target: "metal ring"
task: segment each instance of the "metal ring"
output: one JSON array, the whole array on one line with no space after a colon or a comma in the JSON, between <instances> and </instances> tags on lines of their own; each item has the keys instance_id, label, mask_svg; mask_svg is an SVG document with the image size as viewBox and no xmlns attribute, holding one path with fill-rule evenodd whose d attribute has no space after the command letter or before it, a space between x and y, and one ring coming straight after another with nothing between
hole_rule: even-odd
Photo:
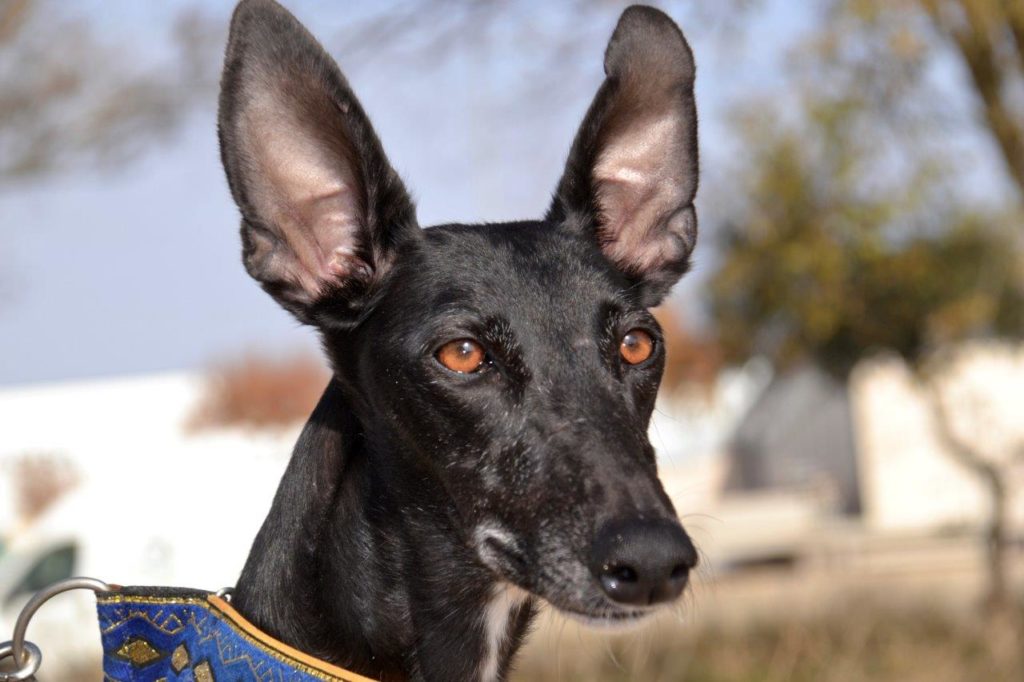
<instances>
[{"instance_id":1,"label":"metal ring","mask_svg":"<svg viewBox=\"0 0 1024 682\"><path fill-rule=\"evenodd\" d=\"M14 660L17 666L27 667L28 659L26 653L30 646L38 652L38 647L24 639L29 622L41 605L56 595L68 591L78 589L88 589L94 592L107 592L112 591L110 585L97 579L82 577L76 577L55 583L36 593L23 608L16 622L11 643L11 649ZM21 680L26 678L12 676L11 680Z\"/></svg>"},{"instance_id":2,"label":"metal ring","mask_svg":"<svg viewBox=\"0 0 1024 682\"><path fill-rule=\"evenodd\" d=\"M41 651L34 643L27 641L23 643L23 651L27 654L16 670L12 672L0 672L0 682L21 682L31 679L36 673L41 665L42 657ZM0 643L0 660L10 657L14 658L14 647L12 641Z\"/></svg>"},{"instance_id":3,"label":"metal ring","mask_svg":"<svg viewBox=\"0 0 1024 682\"><path fill-rule=\"evenodd\" d=\"M223 587L215 592L215 596L224 599L226 602L231 603L234 591L234 587Z\"/></svg>"}]
</instances>

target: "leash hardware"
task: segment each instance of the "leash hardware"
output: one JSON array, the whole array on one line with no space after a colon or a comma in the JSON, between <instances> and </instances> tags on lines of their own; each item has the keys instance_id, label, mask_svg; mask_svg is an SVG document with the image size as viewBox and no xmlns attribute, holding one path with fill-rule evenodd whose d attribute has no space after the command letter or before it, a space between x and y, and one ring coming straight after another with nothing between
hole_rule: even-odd
<instances>
[{"instance_id":1,"label":"leash hardware","mask_svg":"<svg viewBox=\"0 0 1024 682\"><path fill-rule=\"evenodd\" d=\"M21 682L32 679L40 667L42 656L40 649L33 642L27 641L22 644L25 656L17 670L10 672L0 672L0 681L7 682ZM0 643L0 660L13 656L13 645L11 641Z\"/></svg>"},{"instance_id":2,"label":"leash hardware","mask_svg":"<svg viewBox=\"0 0 1024 682\"><path fill-rule=\"evenodd\" d=\"M226 602L231 603L233 597L234 591L234 587L223 587L215 592L215 596L216 596L222 599Z\"/></svg>"},{"instance_id":3,"label":"leash hardware","mask_svg":"<svg viewBox=\"0 0 1024 682\"><path fill-rule=\"evenodd\" d=\"M42 659L42 653L38 646L24 638L31 619L41 606L51 598L64 592L79 589L88 589L95 593L112 591L110 585L100 580L84 577L76 577L55 583L36 593L23 608L15 624L12 640L0 644L0 660L11 656L18 667L14 672L0 672L0 682L23 682L30 679L38 672Z\"/></svg>"}]
</instances>

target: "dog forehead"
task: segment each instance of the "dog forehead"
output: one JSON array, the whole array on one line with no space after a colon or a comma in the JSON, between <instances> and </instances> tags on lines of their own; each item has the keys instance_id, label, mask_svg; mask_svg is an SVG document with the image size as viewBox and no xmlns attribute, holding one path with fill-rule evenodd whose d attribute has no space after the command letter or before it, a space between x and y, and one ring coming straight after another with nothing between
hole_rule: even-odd
<instances>
[{"instance_id":1,"label":"dog forehead","mask_svg":"<svg viewBox=\"0 0 1024 682\"><path fill-rule=\"evenodd\" d=\"M440 298L433 303L462 302L484 306L534 306L539 303L559 307L560 302L577 305L583 301L595 302L614 295L619 287L615 274L592 245L587 241L560 231L541 221L502 224L441 226L427 229L423 261L420 265L420 275L426 280L427 288Z\"/></svg>"}]
</instances>

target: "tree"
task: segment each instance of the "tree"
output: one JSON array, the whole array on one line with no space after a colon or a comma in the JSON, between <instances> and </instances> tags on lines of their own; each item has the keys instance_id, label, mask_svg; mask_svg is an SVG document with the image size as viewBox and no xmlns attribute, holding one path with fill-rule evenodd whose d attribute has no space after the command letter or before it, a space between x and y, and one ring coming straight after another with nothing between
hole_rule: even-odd
<instances>
[{"instance_id":1,"label":"tree","mask_svg":"<svg viewBox=\"0 0 1024 682\"><path fill-rule=\"evenodd\" d=\"M252 430L268 429L275 430L298 424L308 419L324 391L330 377L323 363L312 357L301 355L277 359L248 355L240 359L218 365L207 373L202 399L194 408L187 424L188 429L195 431L234 427Z\"/></svg>"},{"instance_id":2,"label":"tree","mask_svg":"<svg viewBox=\"0 0 1024 682\"><path fill-rule=\"evenodd\" d=\"M1007 170L1024 197L1024 108L1013 92L1021 86L1024 79L1024 4L1017 0L919 0L919 4L929 14L938 30L949 38L967 66L971 83L981 106L985 125L998 145Z\"/></svg>"},{"instance_id":3,"label":"tree","mask_svg":"<svg viewBox=\"0 0 1024 682\"><path fill-rule=\"evenodd\" d=\"M208 93L212 103L211 74L216 72L220 31L196 8L186 8L176 18L171 37L172 55L165 61L153 64L112 43L110 35L100 36L94 29L94 18L76 13L72 5L52 0L0 0L0 143L0 189L11 183L73 168L124 163L152 142L171 134L197 100Z\"/></svg>"},{"instance_id":4,"label":"tree","mask_svg":"<svg viewBox=\"0 0 1024 682\"><path fill-rule=\"evenodd\" d=\"M63 495L78 484L79 475L67 458L57 454L41 452L29 452L14 458L4 464L9 467L14 490L15 510L21 523L26 523L40 516Z\"/></svg>"},{"instance_id":5,"label":"tree","mask_svg":"<svg viewBox=\"0 0 1024 682\"><path fill-rule=\"evenodd\" d=\"M805 62L804 72L813 76L804 85L815 84L826 92L844 93L871 105L876 113L890 119L892 129L909 137L900 146L915 150L913 128L927 121L949 131L969 129L989 139L1003 167L997 169L1016 190L1018 202L1024 195L1024 101L1018 95L1024 84L1024 3L1013 0L823 0L813 37L796 52ZM951 65L962 67L953 90L935 84L935 74ZM949 143L948 137L934 139L933 144Z\"/></svg>"},{"instance_id":6,"label":"tree","mask_svg":"<svg viewBox=\"0 0 1024 682\"><path fill-rule=\"evenodd\" d=\"M1024 431L1017 420L1015 408L1009 408L990 388L992 372L1013 376L1019 373L1024 351L1018 347L997 346L980 352L946 351L931 359L924 384L933 409L936 431L947 450L980 480L988 492L991 505L985 536L989 580L986 607L1001 616L1013 612L1007 558L1012 539L1009 527L1009 503L1012 492L1010 482L1024 465Z\"/></svg>"},{"instance_id":7,"label":"tree","mask_svg":"<svg viewBox=\"0 0 1024 682\"><path fill-rule=\"evenodd\" d=\"M759 352L783 367L809 357L843 376L861 356L879 349L893 349L914 364L933 349L967 337L1024 335L1024 271L1021 260L1022 193L989 190L981 198L969 179L980 170L999 176L1001 169L971 167L965 148L976 145L980 131L999 141L1008 175L1013 176L1013 127L1024 125L1024 115L1000 127L1000 115L971 116L977 102L1005 113L1012 105L1011 84L1023 85L1018 5L996 0L901 0L833 0L823 3L819 22L803 43L793 47L784 89L796 96L738 103L734 126L743 154L730 172L727 214L718 214L721 262L710 282L712 319L728 357L737 360ZM972 77L935 79L936 62L953 54L964 55ZM985 92L991 79L999 82L998 92Z\"/></svg>"},{"instance_id":8,"label":"tree","mask_svg":"<svg viewBox=\"0 0 1024 682\"><path fill-rule=\"evenodd\" d=\"M988 211L968 211L953 205L920 204L916 182L886 191L861 191L862 177L850 171L864 162L842 137L849 128L814 118L798 130L756 127L743 129L748 167L734 174L735 211L719 229L720 262L709 283L711 320L726 357L737 362L756 354L767 356L780 369L811 359L843 378L863 356L882 349L894 350L914 364L935 348L961 339L987 335L1018 337L1024 335L1024 298L1019 239L1004 215Z\"/></svg>"}]
</instances>

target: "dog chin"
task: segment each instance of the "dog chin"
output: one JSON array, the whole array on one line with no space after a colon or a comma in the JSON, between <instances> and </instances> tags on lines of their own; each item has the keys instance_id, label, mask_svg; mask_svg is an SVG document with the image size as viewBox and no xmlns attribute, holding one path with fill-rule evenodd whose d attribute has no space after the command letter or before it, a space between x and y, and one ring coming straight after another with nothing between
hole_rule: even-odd
<instances>
[{"instance_id":1,"label":"dog chin","mask_svg":"<svg viewBox=\"0 0 1024 682\"><path fill-rule=\"evenodd\" d=\"M596 630L602 630L606 632L627 632L643 626L651 622L662 609L658 608L636 609L631 611L616 609L588 613L564 608L550 604L554 610L570 619Z\"/></svg>"},{"instance_id":2,"label":"dog chin","mask_svg":"<svg viewBox=\"0 0 1024 682\"><path fill-rule=\"evenodd\" d=\"M649 609L633 611L610 611L606 613L587 614L569 610L556 608L557 611L565 616L590 628L608 632L625 632L637 629L651 622L660 609Z\"/></svg>"}]
</instances>

